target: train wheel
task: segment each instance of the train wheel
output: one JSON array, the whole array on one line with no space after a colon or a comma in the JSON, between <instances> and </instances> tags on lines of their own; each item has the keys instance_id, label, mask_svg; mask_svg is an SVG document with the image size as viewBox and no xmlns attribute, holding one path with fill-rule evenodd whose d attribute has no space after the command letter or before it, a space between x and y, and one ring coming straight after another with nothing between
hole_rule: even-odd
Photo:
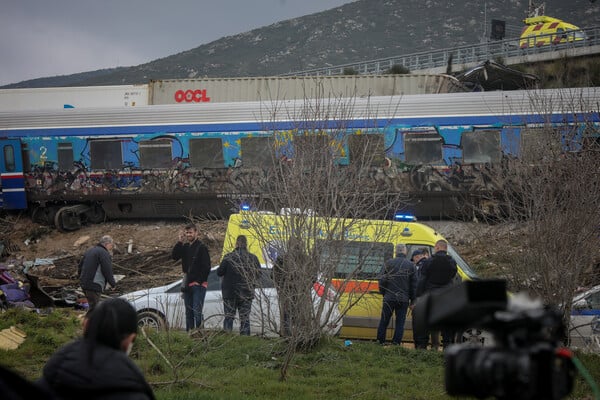
<instances>
[{"instance_id":1,"label":"train wheel","mask_svg":"<svg viewBox=\"0 0 600 400\"><path fill-rule=\"evenodd\" d=\"M41 206L38 206L33 209L31 216L32 221L36 223L43 224L49 224L50 222L47 215L46 208Z\"/></svg>"},{"instance_id":2,"label":"train wheel","mask_svg":"<svg viewBox=\"0 0 600 400\"><path fill-rule=\"evenodd\" d=\"M96 224L104 222L106 217L106 214L101 205L95 205L91 207L89 211L85 213L86 220L92 223Z\"/></svg>"},{"instance_id":3,"label":"train wheel","mask_svg":"<svg viewBox=\"0 0 600 400\"><path fill-rule=\"evenodd\" d=\"M48 225L52 225L55 223L54 219L58 208L54 206L47 207L39 206L34 209L32 213L31 218L33 222Z\"/></svg>"},{"instance_id":4,"label":"train wheel","mask_svg":"<svg viewBox=\"0 0 600 400\"><path fill-rule=\"evenodd\" d=\"M81 227L81 219L79 214L71 211L72 206L67 206L59 209L54 218L54 223L58 231L65 232L77 230Z\"/></svg>"}]
</instances>

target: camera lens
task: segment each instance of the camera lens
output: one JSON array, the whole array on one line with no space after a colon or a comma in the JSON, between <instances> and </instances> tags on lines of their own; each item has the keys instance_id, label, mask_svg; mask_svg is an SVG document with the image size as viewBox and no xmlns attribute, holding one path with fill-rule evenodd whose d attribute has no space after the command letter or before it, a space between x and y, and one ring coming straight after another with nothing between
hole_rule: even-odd
<instances>
[{"instance_id":1,"label":"camera lens","mask_svg":"<svg viewBox=\"0 0 600 400\"><path fill-rule=\"evenodd\" d=\"M536 380L535 371L532 364L532 359L526 350L519 351L493 348L488 349L479 347L473 348L469 347L453 346L446 349L446 374L445 379L447 393L451 395L470 395L481 398L492 396L499 398L529 398L534 395L531 391L535 387L530 383Z\"/></svg>"}]
</instances>

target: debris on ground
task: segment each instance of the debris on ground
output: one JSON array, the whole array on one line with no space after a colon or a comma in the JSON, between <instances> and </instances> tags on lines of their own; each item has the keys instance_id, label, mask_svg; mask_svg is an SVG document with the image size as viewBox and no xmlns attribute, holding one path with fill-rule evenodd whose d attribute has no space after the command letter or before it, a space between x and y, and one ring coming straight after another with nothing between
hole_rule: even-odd
<instances>
[{"instance_id":1,"label":"debris on ground","mask_svg":"<svg viewBox=\"0 0 600 400\"><path fill-rule=\"evenodd\" d=\"M105 293L111 297L169 283L181 278L181 263L171 259L171 250L184 223L180 221L121 222L117 223L110 222L86 226L75 232L62 232L39 225L24 217L9 219L0 231L0 241L3 250L0 256L0 286L5 285L10 294L7 299L6 293L0 295L5 307L19 306L37 308L58 306L85 309L87 303L79 286L77 267L85 251L97 243L102 236L111 235L116 243L113 252L113 274L122 276L115 290ZM198 223L201 239L208 245L213 265L220 261L227 220L217 221L207 220Z\"/></svg>"},{"instance_id":2,"label":"debris on ground","mask_svg":"<svg viewBox=\"0 0 600 400\"><path fill-rule=\"evenodd\" d=\"M26 337L26 333L22 330L12 325L11 327L0 331L0 349L5 350L15 350L25 341Z\"/></svg>"}]
</instances>

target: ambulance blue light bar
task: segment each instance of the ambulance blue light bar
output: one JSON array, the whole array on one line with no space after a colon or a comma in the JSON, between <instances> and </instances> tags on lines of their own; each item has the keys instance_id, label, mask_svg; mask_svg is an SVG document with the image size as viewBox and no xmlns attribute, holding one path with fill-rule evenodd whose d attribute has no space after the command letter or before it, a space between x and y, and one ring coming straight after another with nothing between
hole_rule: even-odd
<instances>
[{"instance_id":1,"label":"ambulance blue light bar","mask_svg":"<svg viewBox=\"0 0 600 400\"><path fill-rule=\"evenodd\" d=\"M246 204L241 204L240 209L243 211L250 211L251 208L250 205Z\"/></svg>"},{"instance_id":2,"label":"ambulance blue light bar","mask_svg":"<svg viewBox=\"0 0 600 400\"><path fill-rule=\"evenodd\" d=\"M395 214L394 216L394 220L396 221L413 222L417 220L415 216L410 214Z\"/></svg>"}]
</instances>

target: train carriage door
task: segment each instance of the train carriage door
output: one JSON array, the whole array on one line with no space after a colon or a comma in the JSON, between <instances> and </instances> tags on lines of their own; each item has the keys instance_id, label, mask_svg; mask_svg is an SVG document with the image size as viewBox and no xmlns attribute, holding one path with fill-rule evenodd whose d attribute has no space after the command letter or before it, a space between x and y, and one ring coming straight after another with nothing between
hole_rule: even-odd
<instances>
[{"instance_id":1,"label":"train carriage door","mask_svg":"<svg viewBox=\"0 0 600 400\"><path fill-rule=\"evenodd\" d=\"M0 209L25 209L27 205L25 190L25 183L23 171L23 162L21 148L21 144L19 140L9 139L2 139L0 142Z\"/></svg>"}]
</instances>

